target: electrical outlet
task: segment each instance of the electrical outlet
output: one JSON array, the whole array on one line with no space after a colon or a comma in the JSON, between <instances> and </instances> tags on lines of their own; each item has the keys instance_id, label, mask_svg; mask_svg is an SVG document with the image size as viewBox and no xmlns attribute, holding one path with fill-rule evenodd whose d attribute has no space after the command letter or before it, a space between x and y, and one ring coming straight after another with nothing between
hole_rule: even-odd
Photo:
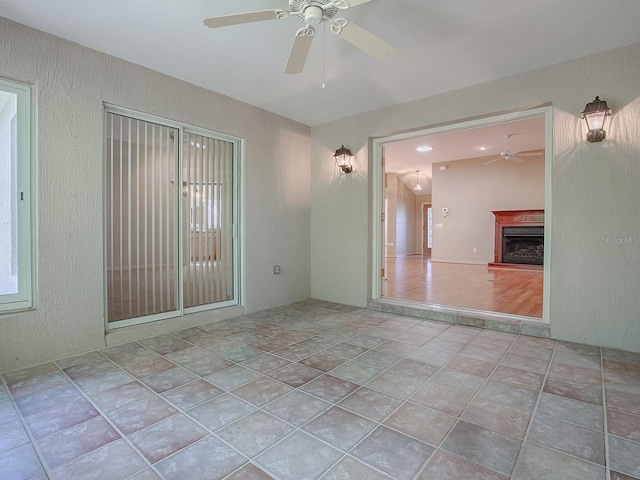
<instances>
[{"instance_id":1,"label":"electrical outlet","mask_svg":"<svg viewBox=\"0 0 640 480\"><path fill-rule=\"evenodd\" d=\"M477 253L477 249L475 246L473 249L473 253Z\"/></svg>"},{"instance_id":2,"label":"electrical outlet","mask_svg":"<svg viewBox=\"0 0 640 480\"><path fill-rule=\"evenodd\" d=\"M273 273L276 275L280 274L280 267L281 266L277 265L273 267Z\"/></svg>"}]
</instances>

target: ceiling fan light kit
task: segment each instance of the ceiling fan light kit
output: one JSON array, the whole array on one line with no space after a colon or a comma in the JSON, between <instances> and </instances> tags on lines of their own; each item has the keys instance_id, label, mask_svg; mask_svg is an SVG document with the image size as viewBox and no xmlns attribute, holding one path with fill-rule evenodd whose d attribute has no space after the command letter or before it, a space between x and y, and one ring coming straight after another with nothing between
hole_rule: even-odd
<instances>
[{"instance_id":1,"label":"ceiling fan light kit","mask_svg":"<svg viewBox=\"0 0 640 480\"><path fill-rule=\"evenodd\" d=\"M235 25L271 20L281 20L295 15L307 24L296 32L287 63L285 69L285 74L297 74L302 72L307 59L315 32L314 28L325 22L329 23L332 32L378 60L389 60L397 54L397 48L388 42L357 24L344 18L335 18L339 10L346 10L373 0L289 0L289 10L267 10L229 15L204 19L203 24L210 28L220 28Z\"/></svg>"}]
</instances>

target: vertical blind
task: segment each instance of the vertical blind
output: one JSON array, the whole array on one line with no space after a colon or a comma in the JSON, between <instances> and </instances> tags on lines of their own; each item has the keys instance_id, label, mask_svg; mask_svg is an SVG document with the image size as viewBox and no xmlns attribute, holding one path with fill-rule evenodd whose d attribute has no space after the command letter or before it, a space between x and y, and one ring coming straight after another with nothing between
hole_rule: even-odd
<instances>
[{"instance_id":1,"label":"vertical blind","mask_svg":"<svg viewBox=\"0 0 640 480\"><path fill-rule=\"evenodd\" d=\"M110 112L106 113L106 230L107 306L109 323L164 314L233 300L235 295L234 276L233 210L234 188L233 173L234 143L194 133L181 133L179 129Z\"/></svg>"},{"instance_id":2,"label":"vertical blind","mask_svg":"<svg viewBox=\"0 0 640 480\"><path fill-rule=\"evenodd\" d=\"M192 307L227 301L233 297L233 167L233 143L190 133L185 133L183 144L183 199L183 238L188 239L183 248L183 260L184 270L183 279L184 307Z\"/></svg>"},{"instance_id":3,"label":"vertical blind","mask_svg":"<svg viewBox=\"0 0 640 480\"><path fill-rule=\"evenodd\" d=\"M107 280L108 316L109 322L172 311L178 308L177 286L175 190L174 174L177 157L177 146L178 130L149 122L108 113L106 154L107 168Z\"/></svg>"}]
</instances>

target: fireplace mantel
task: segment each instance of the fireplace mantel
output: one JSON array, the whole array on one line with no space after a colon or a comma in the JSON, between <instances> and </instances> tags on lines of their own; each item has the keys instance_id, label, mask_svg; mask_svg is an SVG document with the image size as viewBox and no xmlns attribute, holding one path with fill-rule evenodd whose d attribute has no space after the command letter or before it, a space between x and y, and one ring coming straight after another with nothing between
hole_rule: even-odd
<instances>
[{"instance_id":1,"label":"fireplace mantel","mask_svg":"<svg viewBox=\"0 0 640 480\"><path fill-rule=\"evenodd\" d=\"M535 265L511 263L503 263L503 229L506 227L517 227L526 226L531 227L544 226L544 209L533 209L531 210L506 210L492 211L495 217L494 246L494 261L487 265L493 267L512 268L541 269L543 265Z\"/></svg>"}]
</instances>

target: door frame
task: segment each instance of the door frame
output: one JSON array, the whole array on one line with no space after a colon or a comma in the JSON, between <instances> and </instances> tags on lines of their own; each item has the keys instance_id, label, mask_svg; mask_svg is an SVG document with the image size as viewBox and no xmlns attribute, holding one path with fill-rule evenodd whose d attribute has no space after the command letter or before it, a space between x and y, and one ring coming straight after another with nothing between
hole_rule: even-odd
<instances>
[{"instance_id":1,"label":"door frame","mask_svg":"<svg viewBox=\"0 0 640 480\"><path fill-rule=\"evenodd\" d=\"M369 284L370 288L369 295L370 300L386 303L386 299L381 295L384 279L380 274L384 265L384 234L383 229L385 212L384 207L384 187L385 171L383 157L384 145L391 142L410 139L418 137L445 133L536 117L545 117L545 221L543 291L543 311L542 322L550 324L551 267L552 263L551 237L552 233L552 181L553 137L553 110L551 104L526 110L497 114L471 120L463 120L435 127L427 127L421 130L414 130L408 133L400 133L382 137L370 138L371 201L370 206L371 232L369 250L372 254Z\"/></svg>"},{"instance_id":2,"label":"door frame","mask_svg":"<svg viewBox=\"0 0 640 480\"><path fill-rule=\"evenodd\" d=\"M432 208L432 203L422 203L422 233L421 250L421 254L431 256L432 252L432 248L429 248L427 244L428 232L428 223L425 219L427 215L428 209Z\"/></svg>"},{"instance_id":3,"label":"door frame","mask_svg":"<svg viewBox=\"0 0 640 480\"><path fill-rule=\"evenodd\" d=\"M244 207L241 175L244 158L244 142L242 138L177 121L104 102L103 107L103 160L102 164L103 240L103 282L104 327L107 334L123 328L179 318L191 314L207 311L211 313L230 307L243 306L243 252L242 231ZM107 266L108 262L107 241L108 230L107 225L107 182L108 178L105 141L108 127L106 119L108 114L114 114L175 129L178 137L176 158L173 172L175 201L174 212L176 225L174 233L174 254L178 265L174 277L176 284L177 308L171 311L109 322L108 317L108 302L107 291L108 275ZM232 205L232 239L234 252L231 267L233 271L233 299L199 306L184 307L183 274L183 243L189 240L183 237L185 217L182 211L183 159L183 140L185 133L206 136L232 144L233 148L232 179L233 196Z\"/></svg>"}]
</instances>

